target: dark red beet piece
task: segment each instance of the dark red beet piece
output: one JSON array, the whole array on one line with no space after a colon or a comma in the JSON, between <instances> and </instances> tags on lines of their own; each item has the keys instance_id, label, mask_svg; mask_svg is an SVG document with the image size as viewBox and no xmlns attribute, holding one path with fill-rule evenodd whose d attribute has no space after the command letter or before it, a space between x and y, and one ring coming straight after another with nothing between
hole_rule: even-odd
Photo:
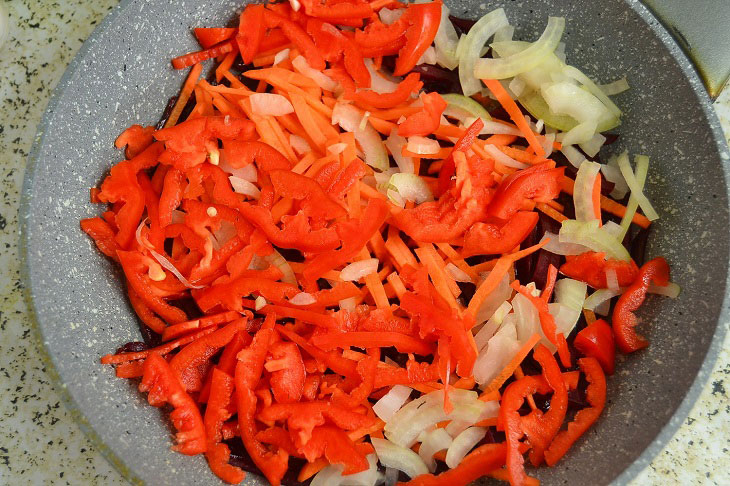
<instances>
[{"instance_id":1,"label":"dark red beet piece","mask_svg":"<svg viewBox=\"0 0 730 486\"><path fill-rule=\"evenodd\" d=\"M125 344L117 349L115 354L124 353L138 352L145 351L151 347L147 343L138 341L136 342L129 342Z\"/></svg>"}]
</instances>

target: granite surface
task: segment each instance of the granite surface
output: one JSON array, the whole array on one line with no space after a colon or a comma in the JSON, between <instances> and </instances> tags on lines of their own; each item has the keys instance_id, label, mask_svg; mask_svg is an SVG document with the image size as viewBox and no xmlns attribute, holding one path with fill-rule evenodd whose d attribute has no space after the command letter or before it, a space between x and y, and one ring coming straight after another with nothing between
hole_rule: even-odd
<instances>
[{"instance_id":1,"label":"granite surface","mask_svg":"<svg viewBox=\"0 0 730 486\"><path fill-rule=\"evenodd\" d=\"M87 484L122 485L126 483L86 438L61 403L41 363L21 292L17 243L19 193L22 186L25 161L52 90L83 41L117 1L113 0L12 0L4 3L10 17L10 35L0 52L0 397L0 484ZM730 403L726 386L730 389L730 332L709 382L682 427L650 465L635 479L635 484L730 484ZM730 134L730 90L715 103L726 133Z\"/></svg>"}]
</instances>

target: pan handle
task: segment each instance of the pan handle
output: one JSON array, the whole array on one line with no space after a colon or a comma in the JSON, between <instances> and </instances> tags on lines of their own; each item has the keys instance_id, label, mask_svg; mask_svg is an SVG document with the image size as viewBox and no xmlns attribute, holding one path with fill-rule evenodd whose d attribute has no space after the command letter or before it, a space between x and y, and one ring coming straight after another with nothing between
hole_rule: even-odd
<instances>
[{"instance_id":1,"label":"pan handle","mask_svg":"<svg viewBox=\"0 0 730 486\"><path fill-rule=\"evenodd\" d=\"M643 1L674 37L694 64L707 89L708 93L712 99L717 98L730 78L730 0L644 0Z\"/></svg>"}]
</instances>

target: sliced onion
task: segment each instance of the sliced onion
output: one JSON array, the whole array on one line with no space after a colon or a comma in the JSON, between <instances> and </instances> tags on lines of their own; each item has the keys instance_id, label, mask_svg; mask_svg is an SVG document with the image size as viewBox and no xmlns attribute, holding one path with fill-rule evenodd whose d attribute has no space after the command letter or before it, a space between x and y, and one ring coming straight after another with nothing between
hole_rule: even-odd
<instances>
[{"instance_id":1,"label":"sliced onion","mask_svg":"<svg viewBox=\"0 0 730 486\"><path fill-rule=\"evenodd\" d=\"M383 478L378 470L376 454L369 454L366 458L369 464L369 469L350 475L341 475L345 467L340 464L333 464L324 468L313 477L310 486L374 486Z\"/></svg>"},{"instance_id":2,"label":"sliced onion","mask_svg":"<svg viewBox=\"0 0 730 486\"><path fill-rule=\"evenodd\" d=\"M254 307L257 312L267 305L267 301L265 297L261 296L257 296L254 303Z\"/></svg>"},{"instance_id":3,"label":"sliced onion","mask_svg":"<svg viewBox=\"0 0 730 486\"><path fill-rule=\"evenodd\" d=\"M677 283L670 282L665 286L659 286L652 283L648 288L648 292L654 294L666 296L673 299L677 298L680 294L681 288Z\"/></svg>"},{"instance_id":4,"label":"sliced onion","mask_svg":"<svg viewBox=\"0 0 730 486\"><path fill-rule=\"evenodd\" d=\"M385 425L384 431L387 438L394 443L403 447L407 448L412 446L421 432L444 420L462 420L476 423L484 412L490 407L487 403L479 400L477 393L472 391L459 389L451 389L448 394L454 408L449 414L444 412L444 391L440 390L423 395L402 407Z\"/></svg>"},{"instance_id":5,"label":"sliced onion","mask_svg":"<svg viewBox=\"0 0 730 486\"><path fill-rule=\"evenodd\" d=\"M445 428L446 432L452 437L456 437L462 432L471 426L472 424L466 421L460 420L451 420Z\"/></svg>"},{"instance_id":6,"label":"sliced onion","mask_svg":"<svg viewBox=\"0 0 730 486\"><path fill-rule=\"evenodd\" d=\"M614 198L618 200L623 199L629 191L628 186L625 181L616 162L617 158L616 157L612 157L607 164L602 165L601 170L606 180L614 184L614 188L610 194Z\"/></svg>"},{"instance_id":7,"label":"sliced onion","mask_svg":"<svg viewBox=\"0 0 730 486\"><path fill-rule=\"evenodd\" d=\"M405 13L406 9L402 8L394 9L390 9L386 7L382 7L378 12L381 22L387 25L390 25L396 21Z\"/></svg>"},{"instance_id":8,"label":"sliced onion","mask_svg":"<svg viewBox=\"0 0 730 486\"><path fill-rule=\"evenodd\" d=\"M293 270L288 262L284 258L277 250L273 250L270 254L265 256L264 258L269 264L274 266L282 272L283 276L281 281L287 283L294 285L298 284L296 277Z\"/></svg>"},{"instance_id":9,"label":"sliced onion","mask_svg":"<svg viewBox=\"0 0 730 486\"><path fill-rule=\"evenodd\" d=\"M437 140L436 140L421 136L412 136L408 138L407 149L411 152L421 155L428 155L438 153L441 148Z\"/></svg>"},{"instance_id":10,"label":"sliced onion","mask_svg":"<svg viewBox=\"0 0 730 486\"><path fill-rule=\"evenodd\" d=\"M252 183L244 179L234 176L229 176L229 180L233 188L233 191L237 193L246 195L254 199L258 199L260 196L260 190Z\"/></svg>"},{"instance_id":11,"label":"sliced onion","mask_svg":"<svg viewBox=\"0 0 730 486\"><path fill-rule=\"evenodd\" d=\"M282 116L294 112L294 109L290 101L282 95L270 93L255 93L249 96L252 112L259 115L263 115Z\"/></svg>"},{"instance_id":12,"label":"sliced onion","mask_svg":"<svg viewBox=\"0 0 730 486\"><path fill-rule=\"evenodd\" d=\"M518 161L512 158L505 154L501 151L495 146L491 144L484 144L484 151L492 157L495 161L500 163L505 166L514 168L521 169L529 168L529 165Z\"/></svg>"},{"instance_id":13,"label":"sliced onion","mask_svg":"<svg viewBox=\"0 0 730 486\"><path fill-rule=\"evenodd\" d=\"M626 76L622 77L622 78L610 83L602 85L598 85L602 92L608 96L611 96L619 94L630 89Z\"/></svg>"},{"instance_id":14,"label":"sliced onion","mask_svg":"<svg viewBox=\"0 0 730 486\"><path fill-rule=\"evenodd\" d=\"M300 155L308 153L312 150L307 140L300 136L291 133L290 138L290 144L295 152Z\"/></svg>"},{"instance_id":15,"label":"sliced onion","mask_svg":"<svg viewBox=\"0 0 730 486\"><path fill-rule=\"evenodd\" d=\"M500 282L495 290L490 293L479 308L475 317L476 323L481 323L492 317L496 310L506 301L512 296L512 289L509 284L510 284L508 275L505 275Z\"/></svg>"},{"instance_id":16,"label":"sliced onion","mask_svg":"<svg viewBox=\"0 0 730 486\"><path fill-rule=\"evenodd\" d=\"M176 268L167 258L152 249L149 250L154 259L163 267L172 273L185 287L193 289L200 289L205 287L203 286L195 285L188 281Z\"/></svg>"},{"instance_id":17,"label":"sliced onion","mask_svg":"<svg viewBox=\"0 0 730 486\"><path fill-rule=\"evenodd\" d=\"M398 82L390 79L376 69L373 63L372 59L365 59L365 64L370 74L371 82L370 90L383 94L394 92L398 87Z\"/></svg>"},{"instance_id":18,"label":"sliced onion","mask_svg":"<svg viewBox=\"0 0 730 486\"><path fill-rule=\"evenodd\" d=\"M397 165L400 172L405 173L414 173L414 166L413 159L402 155L402 148L407 142L405 138L398 135L396 130L392 130L390 135L384 142L386 147L391 154Z\"/></svg>"},{"instance_id":19,"label":"sliced onion","mask_svg":"<svg viewBox=\"0 0 730 486\"><path fill-rule=\"evenodd\" d=\"M635 158L636 164L636 175L632 170L628 158L628 154L624 152L617 160L621 172L631 192L626 214L622 220L621 226L625 234L636 211L637 206L641 208L647 218L651 221L658 219L658 215L648 199L643 192L649 165L649 158L638 154Z\"/></svg>"},{"instance_id":20,"label":"sliced onion","mask_svg":"<svg viewBox=\"0 0 730 486\"><path fill-rule=\"evenodd\" d=\"M415 174L396 173L391 176L388 184L405 200L414 202L420 204L424 202L434 200L433 195L427 183L419 176Z\"/></svg>"},{"instance_id":21,"label":"sliced onion","mask_svg":"<svg viewBox=\"0 0 730 486\"><path fill-rule=\"evenodd\" d=\"M586 299L583 308L590 310L595 311L600 305L614 297L620 295L622 291L620 289L616 290L608 289L599 289L592 294Z\"/></svg>"},{"instance_id":22,"label":"sliced onion","mask_svg":"<svg viewBox=\"0 0 730 486\"><path fill-rule=\"evenodd\" d=\"M515 28L511 25L507 25L496 32L494 36L494 42L505 42L512 41L513 39Z\"/></svg>"},{"instance_id":23,"label":"sliced onion","mask_svg":"<svg viewBox=\"0 0 730 486\"><path fill-rule=\"evenodd\" d=\"M565 25L565 19L561 17L550 17L544 31L538 40L525 49L518 53L508 57L493 59L478 59L475 64L474 75L480 79L504 79L512 77L529 70L540 64L546 54L554 52L562 36Z\"/></svg>"},{"instance_id":24,"label":"sliced onion","mask_svg":"<svg viewBox=\"0 0 730 486\"><path fill-rule=\"evenodd\" d=\"M580 148L590 157L595 157L598 153L605 142L606 141L606 137L599 133L595 133L590 140L579 144Z\"/></svg>"},{"instance_id":25,"label":"sliced onion","mask_svg":"<svg viewBox=\"0 0 730 486\"><path fill-rule=\"evenodd\" d=\"M555 302L548 304L549 313L553 316L556 326L556 332L561 333L567 338L575 327L582 314L582 309L578 310L573 309L565 305ZM540 342L552 352L555 352L557 349L549 340L545 339Z\"/></svg>"},{"instance_id":26,"label":"sliced onion","mask_svg":"<svg viewBox=\"0 0 730 486\"><path fill-rule=\"evenodd\" d=\"M591 120L579 124L558 138L561 143L567 145L581 144L590 141L596 133L597 127L597 123Z\"/></svg>"},{"instance_id":27,"label":"sliced onion","mask_svg":"<svg viewBox=\"0 0 730 486\"><path fill-rule=\"evenodd\" d=\"M373 405L373 411L379 418L387 423L406 402L412 393L412 389L403 385L395 385L380 399Z\"/></svg>"},{"instance_id":28,"label":"sliced onion","mask_svg":"<svg viewBox=\"0 0 730 486\"><path fill-rule=\"evenodd\" d=\"M510 313L505 319L500 329L489 341L486 347L479 354L473 368L473 376L476 382L481 385L485 385L491 382L514 356L520 347L514 324L509 322Z\"/></svg>"},{"instance_id":29,"label":"sliced onion","mask_svg":"<svg viewBox=\"0 0 730 486\"><path fill-rule=\"evenodd\" d=\"M304 57L301 55L292 60L292 64L295 70L313 80L318 86L324 90L333 92L338 88L338 83L328 76L321 72L309 66Z\"/></svg>"},{"instance_id":30,"label":"sliced onion","mask_svg":"<svg viewBox=\"0 0 730 486\"><path fill-rule=\"evenodd\" d=\"M418 454L427 466L430 472L434 472L436 468L436 462L433 457L437 452L448 449L452 443L453 439L446 431L444 428L435 428L435 429L426 433L423 441L420 446Z\"/></svg>"},{"instance_id":31,"label":"sliced onion","mask_svg":"<svg viewBox=\"0 0 730 486\"><path fill-rule=\"evenodd\" d=\"M240 168L235 168L231 166L228 160L226 149L220 151L221 156L219 160L219 167L225 172L229 174L253 183L257 181L257 171L254 164L248 164Z\"/></svg>"},{"instance_id":32,"label":"sliced onion","mask_svg":"<svg viewBox=\"0 0 730 486\"><path fill-rule=\"evenodd\" d=\"M600 100L587 91L572 83L568 82L555 82L544 85L541 89L542 96L552 112L559 114L570 116L579 123L588 122L594 122L598 124L606 118L614 118Z\"/></svg>"},{"instance_id":33,"label":"sliced onion","mask_svg":"<svg viewBox=\"0 0 730 486\"><path fill-rule=\"evenodd\" d=\"M4 44L8 37L10 29L9 27L9 23L7 11L4 5L0 3L0 48Z\"/></svg>"},{"instance_id":34,"label":"sliced onion","mask_svg":"<svg viewBox=\"0 0 730 486\"><path fill-rule=\"evenodd\" d=\"M601 165L595 162L585 160L580 166L576 174L573 197L575 208L575 218L579 221L592 221L597 220L593 200L593 196L596 179L596 177L600 177L600 169Z\"/></svg>"},{"instance_id":35,"label":"sliced onion","mask_svg":"<svg viewBox=\"0 0 730 486\"><path fill-rule=\"evenodd\" d=\"M384 486L395 486L397 485L400 472L396 469L392 468L385 468L384 482Z\"/></svg>"},{"instance_id":36,"label":"sliced onion","mask_svg":"<svg viewBox=\"0 0 730 486\"><path fill-rule=\"evenodd\" d=\"M487 429L483 427L469 427L458 435L454 439L450 447L448 448L445 460L446 463L449 468L454 468L459 465L468 452L485 437Z\"/></svg>"},{"instance_id":37,"label":"sliced onion","mask_svg":"<svg viewBox=\"0 0 730 486\"><path fill-rule=\"evenodd\" d=\"M299 11L301 7L301 2L300 4L299 0L289 0L292 10L293 10L296 12L298 12Z\"/></svg>"},{"instance_id":38,"label":"sliced onion","mask_svg":"<svg viewBox=\"0 0 730 486\"><path fill-rule=\"evenodd\" d=\"M446 265L445 269L454 280L458 282L467 282L471 283L472 281L471 277L465 272L455 265L450 262Z\"/></svg>"},{"instance_id":39,"label":"sliced onion","mask_svg":"<svg viewBox=\"0 0 730 486\"><path fill-rule=\"evenodd\" d=\"M416 477L422 474L427 474L429 471L423 460L412 450L408 448L394 443L388 440L371 436L371 442L381 464L387 467L391 467L402 471L412 478Z\"/></svg>"},{"instance_id":40,"label":"sliced onion","mask_svg":"<svg viewBox=\"0 0 730 486\"><path fill-rule=\"evenodd\" d=\"M559 239L560 243L569 243L582 245L587 247L596 252L605 252L609 258L613 258L625 261L629 261L631 257L626 249L605 226L599 227L598 220L589 221L585 222L573 220L565 220L562 224L559 234Z\"/></svg>"},{"instance_id":41,"label":"sliced onion","mask_svg":"<svg viewBox=\"0 0 730 486\"><path fill-rule=\"evenodd\" d=\"M471 96L481 90L481 82L475 75L475 65L477 61L481 56L481 51L488 40L499 30L509 24L504 9L500 8L485 15L473 25L468 34L462 36L457 47L459 62L459 77L464 96Z\"/></svg>"},{"instance_id":42,"label":"sliced onion","mask_svg":"<svg viewBox=\"0 0 730 486\"><path fill-rule=\"evenodd\" d=\"M513 309L509 302L505 301L500 306L483 326L482 326L474 337L474 340L478 350L481 351L486 346L488 342L494 335L502 323L506 315Z\"/></svg>"},{"instance_id":43,"label":"sliced onion","mask_svg":"<svg viewBox=\"0 0 730 486\"><path fill-rule=\"evenodd\" d=\"M339 302L339 306L341 310L343 310L351 312L355 311L357 305L357 301L355 297L351 297L349 298L340 300Z\"/></svg>"},{"instance_id":44,"label":"sliced onion","mask_svg":"<svg viewBox=\"0 0 730 486\"><path fill-rule=\"evenodd\" d=\"M273 65L276 65L287 59L289 56L290 50L291 49L287 48L282 50L275 54Z\"/></svg>"},{"instance_id":45,"label":"sliced onion","mask_svg":"<svg viewBox=\"0 0 730 486\"><path fill-rule=\"evenodd\" d=\"M620 290L619 283L617 273L615 269L611 268L606 268L605 272L607 288L613 290Z\"/></svg>"},{"instance_id":46,"label":"sliced onion","mask_svg":"<svg viewBox=\"0 0 730 486\"><path fill-rule=\"evenodd\" d=\"M621 111L597 85L587 76L582 72L573 66L566 65L563 68L562 72L567 76L579 82L592 94L601 101L602 104L616 117L621 117Z\"/></svg>"},{"instance_id":47,"label":"sliced onion","mask_svg":"<svg viewBox=\"0 0 730 486\"><path fill-rule=\"evenodd\" d=\"M465 124L471 124L476 118L480 118L485 124L491 121L491 117L486 109L482 105L472 98L462 95L454 93L442 94L442 98L448 103L443 115L458 119ZM508 126L500 123L500 125L506 128L511 128Z\"/></svg>"},{"instance_id":48,"label":"sliced onion","mask_svg":"<svg viewBox=\"0 0 730 486\"><path fill-rule=\"evenodd\" d=\"M437 64L438 60L437 54L435 49L433 46L429 46L424 52L421 56L417 62L417 65L424 64L428 64L433 65Z\"/></svg>"},{"instance_id":49,"label":"sliced onion","mask_svg":"<svg viewBox=\"0 0 730 486\"><path fill-rule=\"evenodd\" d=\"M555 302L559 303L580 312L582 309L585 301L587 289L587 284L584 282L569 278L558 279L554 287Z\"/></svg>"},{"instance_id":50,"label":"sliced onion","mask_svg":"<svg viewBox=\"0 0 730 486\"><path fill-rule=\"evenodd\" d=\"M332 124L339 124L343 130L354 133L355 139L362 149L364 153L365 162L372 167L380 171L386 170L389 165L388 155L382 140L379 135L372 126L368 122L364 130L359 128L362 120L362 115L358 109L351 105L343 103L337 103L333 109L332 120Z\"/></svg>"},{"instance_id":51,"label":"sliced onion","mask_svg":"<svg viewBox=\"0 0 730 486\"><path fill-rule=\"evenodd\" d=\"M515 322L515 326L517 334L517 339L521 342L525 342L535 333L541 331L541 327L538 310L527 297L519 293L514 296L511 302L514 310Z\"/></svg>"},{"instance_id":52,"label":"sliced onion","mask_svg":"<svg viewBox=\"0 0 730 486\"><path fill-rule=\"evenodd\" d=\"M564 144L560 151L565 155L568 160L574 167L578 168L586 158L573 146Z\"/></svg>"},{"instance_id":53,"label":"sliced onion","mask_svg":"<svg viewBox=\"0 0 730 486\"><path fill-rule=\"evenodd\" d=\"M300 292L288 301L294 305L301 306L310 305L316 303L317 301L315 297L312 294L304 292Z\"/></svg>"},{"instance_id":54,"label":"sliced onion","mask_svg":"<svg viewBox=\"0 0 730 486\"><path fill-rule=\"evenodd\" d=\"M333 155L337 155L341 153L347 148L347 144L345 143L336 143L327 147L328 152L332 153Z\"/></svg>"},{"instance_id":55,"label":"sliced onion","mask_svg":"<svg viewBox=\"0 0 730 486\"><path fill-rule=\"evenodd\" d=\"M549 133L544 136L542 140L541 145L546 154L546 157L548 157L553 153L554 149L554 143L556 139L556 133ZM539 133L540 130L535 125L535 132Z\"/></svg>"},{"instance_id":56,"label":"sliced onion","mask_svg":"<svg viewBox=\"0 0 730 486\"><path fill-rule=\"evenodd\" d=\"M345 281L357 281L366 276L377 272L379 261L376 257L369 259L357 261L349 264L340 271L340 278Z\"/></svg>"},{"instance_id":57,"label":"sliced onion","mask_svg":"<svg viewBox=\"0 0 730 486\"><path fill-rule=\"evenodd\" d=\"M447 69L452 70L458 66L459 61L456 52L459 40L459 37L452 23L449 18L449 10L447 6L442 3L441 10L441 17L439 27L434 40L437 61L439 65Z\"/></svg>"}]
</instances>

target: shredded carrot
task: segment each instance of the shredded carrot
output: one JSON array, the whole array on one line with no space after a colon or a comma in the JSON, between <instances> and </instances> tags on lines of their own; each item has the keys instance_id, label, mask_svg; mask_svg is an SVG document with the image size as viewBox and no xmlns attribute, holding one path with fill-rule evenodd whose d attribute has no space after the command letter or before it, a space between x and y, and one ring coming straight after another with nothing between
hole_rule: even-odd
<instances>
[{"instance_id":1,"label":"shredded carrot","mask_svg":"<svg viewBox=\"0 0 730 486\"><path fill-rule=\"evenodd\" d=\"M623 217L626 213L626 207L623 205L605 196L601 195L600 198L600 205L602 210L619 217ZM645 229L651 225L651 221L642 214L636 212L631 222ZM568 177L564 177L561 182L561 190L569 195L573 195L573 189L575 181Z\"/></svg>"},{"instance_id":2,"label":"shredded carrot","mask_svg":"<svg viewBox=\"0 0 730 486\"><path fill-rule=\"evenodd\" d=\"M296 479L300 482L304 482L310 478L329 465L329 462L323 457L317 459L313 462L309 462L303 465Z\"/></svg>"},{"instance_id":3,"label":"shredded carrot","mask_svg":"<svg viewBox=\"0 0 730 486\"><path fill-rule=\"evenodd\" d=\"M202 72L202 64L198 63L193 66L186 80L170 115L165 123L164 127L174 126L177 122L183 110L191 96Z\"/></svg>"},{"instance_id":4,"label":"shredded carrot","mask_svg":"<svg viewBox=\"0 0 730 486\"><path fill-rule=\"evenodd\" d=\"M439 265L436 253L432 246L430 245L415 249L415 253L427 269L435 288L448 304L455 310L459 310L461 306L457 302L455 297L459 295L460 289L456 283L444 270L442 265Z\"/></svg>"},{"instance_id":5,"label":"shredded carrot","mask_svg":"<svg viewBox=\"0 0 730 486\"><path fill-rule=\"evenodd\" d=\"M505 382L511 376L533 348L540 341L541 337L538 333L534 333L520 349L513 358L507 365L492 381L485 389L485 392L489 393L499 389Z\"/></svg>"},{"instance_id":6,"label":"shredded carrot","mask_svg":"<svg viewBox=\"0 0 730 486\"><path fill-rule=\"evenodd\" d=\"M536 136L528 124L516 102L512 99L498 80L482 80L498 101L509 115L512 120L525 138L530 146L538 156L544 158L545 151L538 141Z\"/></svg>"},{"instance_id":7,"label":"shredded carrot","mask_svg":"<svg viewBox=\"0 0 730 486\"><path fill-rule=\"evenodd\" d=\"M566 220L570 219L556 209L545 203L536 203L535 208L542 212L556 221L561 223Z\"/></svg>"},{"instance_id":8,"label":"shredded carrot","mask_svg":"<svg viewBox=\"0 0 730 486\"><path fill-rule=\"evenodd\" d=\"M588 325L589 325L596 321L597 319L595 314L594 311L587 309L583 309L583 313L586 321Z\"/></svg>"}]
</instances>

